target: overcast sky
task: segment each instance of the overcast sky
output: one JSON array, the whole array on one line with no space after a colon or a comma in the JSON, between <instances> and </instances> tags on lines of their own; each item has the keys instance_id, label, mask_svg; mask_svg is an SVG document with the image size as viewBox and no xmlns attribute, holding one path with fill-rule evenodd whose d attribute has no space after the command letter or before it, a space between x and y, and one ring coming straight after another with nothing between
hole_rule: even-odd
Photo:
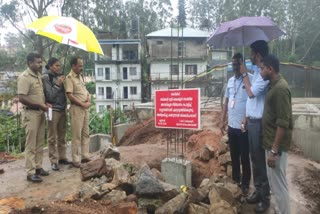
<instances>
[{"instance_id":1,"label":"overcast sky","mask_svg":"<svg viewBox=\"0 0 320 214\"><path fill-rule=\"evenodd\" d=\"M18 33L18 31L13 27L9 24L7 23L0 33L0 41L1 45L4 45L5 42L4 41L5 34L10 32L14 33ZM170 0L173 8L173 14L175 17L178 13L178 0ZM55 7L51 7L48 11L48 15L60 15L59 13L59 9ZM31 20L27 19L24 20L26 21L18 24L19 28L23 30L27 25L31 23ZM6 2L10 2L10 0L3 0L4 4Z\"/></svg>"}]
</instances>

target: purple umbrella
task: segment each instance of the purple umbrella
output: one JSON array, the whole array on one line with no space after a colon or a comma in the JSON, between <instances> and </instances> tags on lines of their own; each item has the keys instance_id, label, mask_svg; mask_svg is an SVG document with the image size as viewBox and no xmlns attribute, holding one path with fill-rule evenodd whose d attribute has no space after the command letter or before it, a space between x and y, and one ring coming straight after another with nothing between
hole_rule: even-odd
<instances>
[{"instance_id":1,"label":"purple umbrella","mask_svg":"<svg viewBox=\"0 0 320 214\"><path fill-rule=\"evenodd\" d=\"M243 17L230 21L222 23L218 29L213 33L207 41L207 43L215 48L232 47L236 47L248 45L258 40L262 40L269 41L273 39L278 38L285 33L273 22L269 18L262 16L258 17Z\"/></svg>"}]
</instances>

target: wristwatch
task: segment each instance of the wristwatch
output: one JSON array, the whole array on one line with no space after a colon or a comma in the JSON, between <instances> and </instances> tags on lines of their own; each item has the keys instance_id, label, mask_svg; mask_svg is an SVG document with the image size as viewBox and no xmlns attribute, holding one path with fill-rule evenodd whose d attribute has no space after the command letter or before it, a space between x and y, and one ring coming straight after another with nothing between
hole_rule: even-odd
<instances>
[{"instance_id":1,"label":"wristwatch","mask_svg":"<svg viewBox=\"0 0 320 214\"><path fill-rule=\"evenodd\" d=\"M273 156L277 156L278 154L278 152L276 152L273 150L271 150L271 152Z\"/></svg>"},{"instance_id":2,"label":"wristwatch","mask_svg":"<svg viewBox=\"0 0 320 214\"><path fill-rule=\"evenodd\" d=\"M242 76L243 78L249 75L248 74L247 72L243 73Z\"/></svg>"}]
</instances>

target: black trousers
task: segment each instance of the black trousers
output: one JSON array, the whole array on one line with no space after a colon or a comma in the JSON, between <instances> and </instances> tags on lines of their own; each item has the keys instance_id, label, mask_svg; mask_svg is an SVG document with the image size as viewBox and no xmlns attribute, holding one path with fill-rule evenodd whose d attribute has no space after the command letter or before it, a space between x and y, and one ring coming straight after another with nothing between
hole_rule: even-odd
<instances>
[{"instance_id":1,"label":"black trousers","mask_svg":"<svg viewBox=\"0 0 320 214\"><path fill-rule=\"evenodd\" d=\"M246 132L242 133L240 129L236 129L232 128L229 125L228 130L228 134L230 151L231 155L232 165L232 179L236 182L240 184L240 182L242 187L249 187L251 176L251 172L249 154L249 150L248 133ZM240 164L242 167L242 175L241 177Z\"/></svg>"},{"instance_id":2,"label":"black trousers","mask_svg":"<svg viewBox=\"0 0 320 214\"><path fill-rule=\"evenodd\" d=\"M262 146L262 123L261 119L248 119L248 123L247 127L248 131L249 146L252 166L253 178L256 191L259 195L261 200L268 200L268 198L270 194L270 189L267 174L265 154L265 151Z\"/></svg>"}]
</instances>

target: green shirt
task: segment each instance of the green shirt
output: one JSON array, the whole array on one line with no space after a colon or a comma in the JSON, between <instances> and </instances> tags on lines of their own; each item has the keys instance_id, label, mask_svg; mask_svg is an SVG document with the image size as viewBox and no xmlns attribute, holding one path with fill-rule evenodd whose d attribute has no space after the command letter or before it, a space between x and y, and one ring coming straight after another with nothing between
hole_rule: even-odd
<instances>
[{"instance_id":1,"label":"green shirt","mask_svg":"<svg viewBox=\"0 0 320 214\"><path fill-rule=\"evenodd\" d=\"M288 151L291 142L293 125L292 122L292 112L291 97L291 93L288 87L288 84L284 78L280 75L276 80L270 82L268 92L266 96L262 121L263 133L263 147L268 150L271 149L275 139L277 127L281 127L285 129L285 133L280 143L279 147L279 151Z\"/></svg>"}]
</instances>

